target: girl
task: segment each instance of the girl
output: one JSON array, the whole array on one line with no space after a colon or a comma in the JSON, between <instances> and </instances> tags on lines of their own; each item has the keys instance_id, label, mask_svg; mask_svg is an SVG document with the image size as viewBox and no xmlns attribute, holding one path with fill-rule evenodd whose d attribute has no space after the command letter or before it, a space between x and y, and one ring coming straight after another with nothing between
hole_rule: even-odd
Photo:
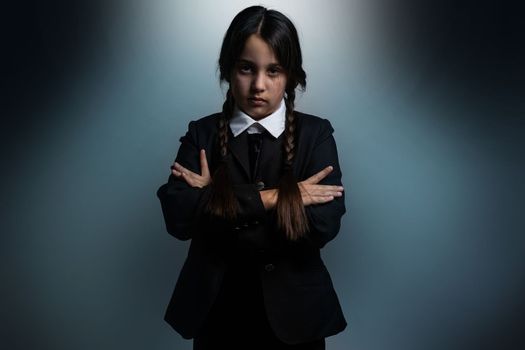
<instances>
[{"instance_id":1,"label":"girl","mask_svg":"<svg viewBox=\"0 0 525 350\"><path fill-rule=\"evenodd\" d=\"M291 21L278 11L253 6L243 10L234 18L225 35L219 58L220 80L227 82L229 87L222 111L189 123L188 132L180 139L181 143L169 180L157 191L168 232L181 240L192 239L189 251L165 315L165 320L186 339L194 338L193 349L325 349L325 337L342 331L347 325L327 270L320 256L320 249L337 235L345 209L341 175L332 128L328 120L294 110L295 89L299 85L305 90L306 80L297 32Z\"/></svg>"}]
</instances>

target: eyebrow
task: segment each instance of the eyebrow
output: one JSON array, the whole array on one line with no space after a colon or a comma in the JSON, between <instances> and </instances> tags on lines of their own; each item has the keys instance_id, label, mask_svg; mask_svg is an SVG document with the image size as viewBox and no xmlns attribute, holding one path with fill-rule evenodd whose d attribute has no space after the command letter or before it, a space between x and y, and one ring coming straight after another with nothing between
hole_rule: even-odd
<instances>
[{"instance_id":1,"label":"eyebrow","mask_svg":"<svg viewBox=\"0 0 525 350\"><path fill-rule=\"evenodd\" d=\"M253 62L247 59L245 59L241 58L236 61L239 63L244 63L249 64L253 66L255 66L257 65ZM266 66L269 68L282 68L281 64L277 63L271 63Z\"/></svg>"}]
</instances>

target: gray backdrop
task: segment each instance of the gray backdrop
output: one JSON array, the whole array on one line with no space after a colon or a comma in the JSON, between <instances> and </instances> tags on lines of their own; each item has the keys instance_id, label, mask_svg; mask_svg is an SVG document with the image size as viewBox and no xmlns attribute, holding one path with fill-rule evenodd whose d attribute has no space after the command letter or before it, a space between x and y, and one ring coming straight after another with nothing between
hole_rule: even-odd
<instances>
[{"instance_id":1,"label":"gray backdrop","mask_svg":"<svg viewBox=\"0 0 525 350\"><path fill-rule=\"evenodd\" d=\"M328 349L404 350L461 349L523 349L525 273L523 129L524 48L518 9L503 1L296 1L265 1L291 18L299 30L308 82L307 92L298 96L296 109L330 119L335 129L348 207L339 236L322 251L349 323L347 330L327 340ZM11 5L5 11L5 42L1 136L2 140L0 306L1 349L191 349L191 341L185 341L161 319L189 245L167 235L155 191L167 178L170 166L189 121L220 110L225 90L219 87L216 63L222 38L232 17L251 2L181 1L59 2Z\"/></svg>"}]
</instances>

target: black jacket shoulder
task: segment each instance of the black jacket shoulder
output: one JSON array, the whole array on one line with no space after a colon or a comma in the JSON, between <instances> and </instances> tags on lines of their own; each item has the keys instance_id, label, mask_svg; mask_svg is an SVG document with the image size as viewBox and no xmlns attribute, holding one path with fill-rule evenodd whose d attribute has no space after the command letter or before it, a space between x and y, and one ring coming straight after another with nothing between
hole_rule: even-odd
<instances>
[{"instance_id":1,"label":"black jacket shoulder","mask_svg":"<svg viewBox=\"0 0 525 350\"><path fill-rule=\"evenodd\" d=\"M297 118L298 128L303 136L315 141L316 145L317 144L321 143L333 134L334 130L329 120L318 116L297 111L295 111Z\"/></svg>"}]
</instances>

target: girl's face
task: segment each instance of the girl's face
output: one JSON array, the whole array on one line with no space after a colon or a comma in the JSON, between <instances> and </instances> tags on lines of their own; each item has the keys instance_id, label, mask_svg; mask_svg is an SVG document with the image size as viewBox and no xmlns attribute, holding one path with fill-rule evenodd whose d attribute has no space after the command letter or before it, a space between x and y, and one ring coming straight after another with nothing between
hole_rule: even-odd
<instances>
[{"instance_id":1,"label":"girl's face","mask_svg":"<svg viewBox=\"0 0 525 350\"><path fill-rule=\"evenodd\" d=\"M231 90L236 103L240 110L247 114L256 120L260 120L277 110L284 95L287 79L285 72L279 63L269 45L258 34L252 34L246 41L244 49L234 67L230 82Z\"/></svg>"}]
</instances>

